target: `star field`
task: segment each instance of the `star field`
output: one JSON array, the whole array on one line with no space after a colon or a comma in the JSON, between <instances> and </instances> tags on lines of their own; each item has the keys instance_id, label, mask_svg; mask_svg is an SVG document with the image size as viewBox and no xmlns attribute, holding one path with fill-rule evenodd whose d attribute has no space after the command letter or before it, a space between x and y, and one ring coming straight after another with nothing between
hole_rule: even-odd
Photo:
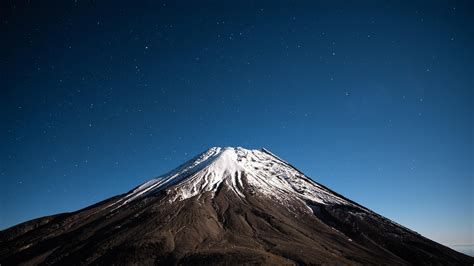
<instances>
[{"instance_id":1,"label":"star field","mask_svg":"<svg viewBox=\"0 0 474 266\"><path fill-rule=\"evenodd\" d=\"M245 1L230 2L148 1L133 2L73 1L30 2L6 1L0 5L2 34L0 66L2 112L0 167L0 228L5 228L28 219L81 208L114 195L125 192L144 181L168 171L211 146L265 147L294 164L309 176L348 197L428 237L446 244L473 243L472 107L474 27L473 5L468 1L450 1L438 3L381 1L356 3Z\"/></svg>"}]
</instances>

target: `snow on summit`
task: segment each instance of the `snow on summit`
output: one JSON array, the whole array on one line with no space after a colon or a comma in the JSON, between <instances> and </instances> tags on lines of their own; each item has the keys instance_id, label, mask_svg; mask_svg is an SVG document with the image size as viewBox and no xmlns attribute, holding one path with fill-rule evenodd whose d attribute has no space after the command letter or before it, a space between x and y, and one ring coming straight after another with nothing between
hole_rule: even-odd
<instances>
[{"instance_id":1,"label":"snow on summit","mask_svg":"<svg viewBox=\"0 0 474 266\"><path fill-rule=\"evenodd\" d=\"M351 205L348 201L340 197L324 187L312 181L302 173L275 155L263 148L259 150L251 150L239 147L212 147L179 167L166 174L148 181L130 192L112 205L123 205L139 198L165 190L174 195L172 200L182 200L200 196L206 192L210 192L214 195L219 188L224 185L240 197L245 198L243 190L250 190L254 192L281 202L287 202L293 200L299 200L303 202L314 202L323 204L332 203Z\"/></svg>"}]
</instances>

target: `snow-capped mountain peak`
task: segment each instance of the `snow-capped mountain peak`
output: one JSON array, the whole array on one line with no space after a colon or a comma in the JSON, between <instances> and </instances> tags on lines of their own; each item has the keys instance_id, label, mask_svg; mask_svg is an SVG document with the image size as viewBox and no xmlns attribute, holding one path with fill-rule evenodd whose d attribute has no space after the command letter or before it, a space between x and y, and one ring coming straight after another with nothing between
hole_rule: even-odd
<instances>
[{"instance_id":1,"label":"snow-capped mountain peak","mask_svg":"<svg viewBox=\"0 0 474 266\"><path fill-rule=\"evenodd\" d=\"M286 202L297 199L304 202L352 204L320 185L314 182L296 169L266 149L252 150L239 147L212 147L174 170L162 176L153 179L141 185L113 204L116 206L120 206L145 196L152 195L164 190L173 195L172 200L182 200L202 195L208 191L213 195L223 184L240 197L245 198L243 190L250 190L264 195L280 202Z\"/></svg>"},{"instance_id":2,"label":"snow-capped mountain peak","mask_svg":"<svg viewBox=\"0 0 474 266\"><path fill-rule=\"evenodd\" d=\"M355 264L388 265L473 265L474 258L463 255L430 240L362 206L311 180L295 168L266 149L256 150L228 147L224 148L214 147L202 153L169 173L153 179L126 193L103 201L78 211L39 218L0 232L0 265L29 265L46 264L50 265L91 264L151 265L162 264L262 264L266 265L309 264L332 264L351 265Z\"/></svg>"}]
</instances>

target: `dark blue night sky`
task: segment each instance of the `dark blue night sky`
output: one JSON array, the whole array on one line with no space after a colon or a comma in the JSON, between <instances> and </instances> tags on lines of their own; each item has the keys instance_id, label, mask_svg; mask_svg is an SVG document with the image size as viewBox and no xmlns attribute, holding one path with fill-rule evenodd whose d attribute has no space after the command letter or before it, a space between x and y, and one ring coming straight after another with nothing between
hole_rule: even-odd
<instances>
[{"instance_id":1,"label":"dark blue night sky","mask_svg":"<svg viewBox=\"0 0 474 266\"><path fill-rule=\"evenodd\" d=\"M113 1L1 1L0 76L1 80L0 229L32 218L78 209L128 190L149 179L164 173L212 146L265 147L293 164L315 180L356 201L428 237L446 244L473 244L473 168L474 6L472 1L405 1L367 1L356 3L325 1L300 2L192 1L167 2Z\"/></svg>"}]
</instances>

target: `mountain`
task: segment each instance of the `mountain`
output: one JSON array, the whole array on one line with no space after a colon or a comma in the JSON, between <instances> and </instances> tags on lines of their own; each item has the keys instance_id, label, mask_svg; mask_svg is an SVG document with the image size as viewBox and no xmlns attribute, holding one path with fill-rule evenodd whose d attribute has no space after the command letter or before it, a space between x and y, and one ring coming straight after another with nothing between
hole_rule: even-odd
<instances>
[{"instance_id":1,"label":"mountain","mask_svg":"<svg viewBox=\"0 0 474 266\"><path fill-rule=\"evenodd\" d=\"M474 259L430 240L376 213L313 181L290 164L266 150L249 150L241 148L222 148L216 147L208 150L167 174L151 180L124 194L103 201L79 211L40 218L20 224L0 232L0 265L35 264L58 264L65 265L88 264L142 265L207 264L302 264L445 265L473 265Z\"/></svg>"}]
</instances>

